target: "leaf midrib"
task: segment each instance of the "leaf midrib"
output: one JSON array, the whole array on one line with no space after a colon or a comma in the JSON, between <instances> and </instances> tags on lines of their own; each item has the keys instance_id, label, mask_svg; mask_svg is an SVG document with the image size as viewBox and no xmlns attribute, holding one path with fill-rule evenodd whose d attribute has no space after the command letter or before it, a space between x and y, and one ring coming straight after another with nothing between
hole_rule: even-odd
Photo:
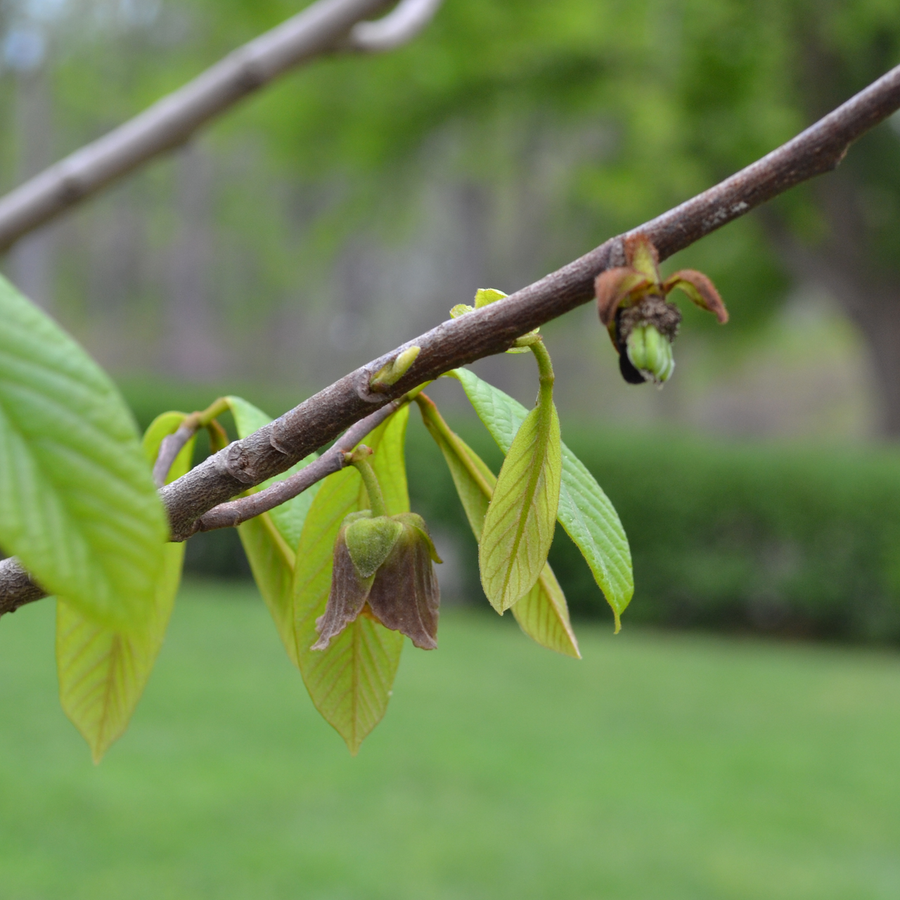
<instances>
[{"instance_id":1,"label":"leaf midrib","mask_svg":"<svg viewBox=\"0 0 900 900\"><path fill-rule=\"evenodd\" d=\"M532 500L537 492L537 486L543 473L546 460L546 451L549 441L550 423L546 422L546 417L549 413L549 408L542 406L537 408L535 439L533 445L541 455L541 465L530 467L525 497L525 515L519 517L512 545L512 552L510 556L510 565L507 566L503 583L503 595L506 596L514 565L517 558L520 544L526 529L526 525L531 516L530 508ZM535 527L540 531L539 520Z\"/></svg>"}]
</instances>

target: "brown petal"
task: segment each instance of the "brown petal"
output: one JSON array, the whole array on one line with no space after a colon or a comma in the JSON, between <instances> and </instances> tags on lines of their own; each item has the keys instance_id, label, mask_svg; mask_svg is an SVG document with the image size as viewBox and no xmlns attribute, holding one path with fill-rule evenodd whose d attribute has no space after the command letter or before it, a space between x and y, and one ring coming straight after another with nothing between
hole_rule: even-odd
<instances>
[{"instance_id":1,"label":"brown petal","mask_svg":"<svg viewBox=\"0 0 900 900\"><path fill-rule=\"evenodd\" d=\"M698 306L715 314L720 324L725 324L729 317L723 301L711 280L704 274L696 270L679 270L671 275L663 284L663 288L665 295L675 289L681 290Z\"/></svg>"},{"instance_id":2,"label":"brown petal","mask_svg":"<svg viewBox=\"0 0 900 900\"><path fill-rule=\"evenodd\" d=\"M319 638L311 649L316 650L327 650L332 638L336 637L352 622L356 620L366 603L374 577L362 578L357 574L344 538L344 528L342 528L336 540L334 552L334 562L330 592L326 607L325 613L316 620L316 628Z\"/></svg>"},{"instance_id":3,"label":"brown petal","mask_svg":"<svg viewBox=\"0 0 900 900\"><path fill-rule=\"evenodd\" d=\"M609 328L614 319L618 307L628 295L648 286L653 282L632 267L616 267L603 272L595 279L595 291L597 299L598 313L602 324Z\"/></svg>"},{"instance_id":4,"label":"brown petal","mask_svg":"<svg viewBox=\"0 0 900 900\"><path fill-rule=\"evenodd\" d=\"M437 643L438 611L440 594L427 542L408 532L398 540L390 554L375 576L368 599L372 611L385 627L406 634L416 646L422 649L436 649Z\"/></svg>"}]
</instances>

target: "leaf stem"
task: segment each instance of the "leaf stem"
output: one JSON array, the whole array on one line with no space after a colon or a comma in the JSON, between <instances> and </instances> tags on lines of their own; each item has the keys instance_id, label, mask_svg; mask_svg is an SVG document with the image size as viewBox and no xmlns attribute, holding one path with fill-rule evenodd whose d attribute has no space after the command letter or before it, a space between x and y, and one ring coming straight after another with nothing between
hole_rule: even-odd
<instances>
[{"instance_id":1,"label":"leaf stem","mask_svg":"<svg viewBox=\"0 0 900 900\"><path fill-rule=\"evenodd\" d=\"M229 410L230 406L228 399L224 397L220 397L211 404L204 410L194 414L197 418L197 423L199 427L208 427L216 418Z\"/></svg>"},{"instance_id":2,"label":"leaf stem","mask_svg":"<svg viewBox=\"0 0 900 900\"><path fill-rule=\"evenodd\" d=\"M363 480L369 499L371 510L374 516L387 516L388 512L378 479L368 457L373 455L373 451L365 445L361 445L347 457L347 461L356 468Z\"/></svg>"},{"instance_id":3,"label":"leaf stem","mask_svg":"<svg viewBox=\"0 0 900 900\"><path fill-rule=\"evenodd\" d=\"M539 405L544 406L552 403L552 395L555 378L551 359L542 339L538 340L528 345L535 357L538 366L540 387L539 400Z\"/></svg>"},{"instance_id":4,"label":"leaf stem","mask_svg":"<svg viewBox=\"0 0 900 900\"><path fill-rule=\"evenodd\" d=\"M494 486L487 481L480 470L475 466L467 449L462 443L456 433L451 430L439 412L435 403L427 395L421 394L414 398L419 407L423 420L429 432L435 433L454 449L459 460L465 468L467 472L488 500L492 498Z\"/></svg>"}]
</instances>

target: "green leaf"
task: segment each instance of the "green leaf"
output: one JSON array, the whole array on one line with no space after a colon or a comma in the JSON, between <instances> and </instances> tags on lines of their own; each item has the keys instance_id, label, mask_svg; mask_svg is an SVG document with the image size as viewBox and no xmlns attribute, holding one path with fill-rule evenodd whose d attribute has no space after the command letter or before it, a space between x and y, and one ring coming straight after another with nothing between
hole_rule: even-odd
<instances>
[{"instance_id":1,"label":"green leaf","mask_svg":"<svg viewBox=\"0 0 900 900\"><path fill-rule=\"evenodd\" d=\"M507 297L507 293L494 289L477 289L474 300L475 308L478 309L491 304Z\"/></svg>"},{"instance_id":2,"label":"green leaf","mask_svg":"<svg viewBox=\"0 0 900 900\"><path fill-rule=\"evenodd\" d=\"M362 442L375 451L370 462L379 481L389 516L410 511L405 460L405 441L409 415L409 406L405 405L370 433ZM364 488L360 488L360 502L366 505L367 499Z\"/></svg>"},{"instance_id":3,"label":"green leaf","mask_svg":"<svg viewBox=\"0 0 900 900\"><path fill-rule=\"evenodd\" d=\"M545 564L534 587L512 607L512 612L522 630L539 644L564 655L580 659L581 655L570 619L564 593L549 565Z\"/></svg>"},{"instance_id":4,"label":"green leaf","mask_svg":"<svg viewBox=\"0 0 900 900\"><path fill-rule=\"evenodd\" d=\"M480 536L496 478L483 460L457 435L451 431L437 412L427 399L420 405L425 425L443 453L471 528L477 540ZM580 658L577 640L573 631L564 594L549 565L545 563L535 587L512 607L513 614L525 634L543 646L569 656Z\"/></svg>"},{"instance_id":5,"label":"green leaf","mask_svg":"<svg viewBox=\"0 0 900 900\"><path fill-rule=\"evenodd\" d=\"M319 485L316 484L302 493L267 513L291 550L297 546L306 516ZM234 418L239 437L244 438L271 422L271 418L258 408L239 397L230 396L225 398L228 402ZM299 471L317 458L317 454L310 454L285 472L266 481L253 490L258 491L287 478Z\"/></svg>"},{"instance_id":6,"label":"green leaf","mask_svg":"<svg viewBox=\"0 0 900 900\"><path fill-rule=\"evenodd\" d=\"M360 508L361 479L354 469L348 468L325 479L312 505L298 547L294 587L294 620L297 655L301 672L313 703L323 716L341 735L354 755L363 740L384 715L403 646L403 636L365 617L352 621L324 652L310 650L318 638L315 628L316 619L324 614L331 581L334 543L344 517Z\"/></svg>"},{"instance_id":7,"label":"green leaf","mask_svg":"<svg viewBox=\"0 0 900 900\"><path fill-rule=\"evenodd\" d=\"M323 651L310 650L318 638L315 628L316 619L324 613L330 587L335 539L345 516L367 506L367 497L359 474L351 467L328 477L323 483L310 508L297 549L294 585L294 635L299 666L313 703L323 716L342 736L354 756L364 739L378 723L385 713L403 645L403 636L363 616L353 622ZM405 464L403 454L408 407L403 407L364 440L376 453L370 460L380 480L388 512L392 515L409 510Z\"/></svg>"},{"instance_id":8,"label":"green leaf","mask_svg":"<svg viewBox=\"0 0 900 900\"><path fill-rule=\"evenodd\" d=\"M562 471L558 515L559 522L582 552L598 585L603 592L615 615L617 632L619 628L619 617L630 601L634 590L632 566L629 545L617 513L592 475L563 442L562 447ZM458 369L449 374L459 380L474 408L501 450L507 452L518 429L528 413L521 404L466 369Z\"/></svg>"},{"instance_id":9,"label":"green leaf","mask_svg":"<svg viewBox=\"0 0 900 900\"><path fill-rule=\"evenodd\" d=\"M316 484L296 497L270 511L245 522L238 527L238 533L249 562L253 576L291 661L299 667L294 629L293 590L295 552L309 508L320 485ZM227 400L240 438L248 436L270 422L271 417L241 397L229 396ZM313 453L284 473L250 490L258 491L295 473L317 458Z\"/></svg>"},{"instance_id":10,"label":"green leaf","mask_svg":"<svg viewBox=\"0 0 900 900\"><path fill-rule=\"evenodd\" d=\"M294 550L289 547L267 512L239 525L238 532L256 584L276 626L279 635L292 663L299 668L294 631L293 588L295 560Z\"/></svg>"},{"instance_id":11,"label":"green leaf","mask_svg":"<svg viewBox=\"0 0 900 900\"><path fill-rule=\"evenodd\" d=\"M47 591L64 595L68 603L98 623L117 628L138 626L149 617L168 532L166 517L141 449L131 413L111 381L77 344L53 322L0 277L0 484L0 546L6 554L15 554Z\"/></svg>"},{"instance_id":12,"label":"green leaf","mask_svg":"<svg viewBox=\"0 0 900 900\"><path fill-rule=\"evenodd\" d=\"M479 562L482 584L489 601L501 614L533 588L547 559L555 527L560 485L561 462L559 420L551 400L538 406L527 415L515 437L503 463L485 519L479 546Z\"/></svg>"},{"instance_id":13,"label":"green leaf","mask_svg":"<svg viewBox=\"0 0 900 900\"><path fill-rule=\"evenodd\" d=\"M66 714L85 738L91 749L94 761L98 763L111 744L124 733L145 687L162 644L180 581L185 549L184 542L165 545L161 571L157 582L152 613L140 628L124 632L99 625L63 599L58 599L56 650L61 704ZM144 439L146 458L152 467L164 437L175 432L185 418L184 413L167 413L158 417L149 427ZM190 470L194 443L192 439L180 452L169 473L168 481L172 481Z\"/></svg>"}]
</instances>

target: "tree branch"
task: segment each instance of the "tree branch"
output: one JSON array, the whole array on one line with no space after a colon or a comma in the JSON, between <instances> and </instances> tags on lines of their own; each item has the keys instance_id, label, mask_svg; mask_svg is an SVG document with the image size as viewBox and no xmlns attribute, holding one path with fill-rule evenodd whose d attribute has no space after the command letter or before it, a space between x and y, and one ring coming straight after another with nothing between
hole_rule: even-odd
<instances>
[{"instance_id":1,"label":"tree branch","mask_svg":"<svg viewBox=\"0 0 900 900\"><path fill-rule=\"evenodd\" d=\"M387 7L394 0L319 0L295 16L239 48L176 91L164 97L125 124L75 152L0 198L0 252L6 250L19 238L154 157L185 142L198 128L285 72L320 55L340 49L376 51L389 50L413 38L428 23L440 0L405 0L381 22L360 22Z\"/></svg>"},{"instance_id":2,"label":"tree branch","mask_svg":"<svg viewBox=\"0 0 900 900\"><path fill-rule=\"evenodd\" d=\"M351 29L346 40L339 42L338 49L370 53L386 52L395 49L416 37L429 23L441 5L442 0L401 0L397 7L389 14L379 20L370 22L360 22Z\"/></svg>"},{"instance_id":3,"label":"tree branch","mask_svg":"<svg viewBox=\"0 0 900 900\"><path fill-rule=\"evenodd\" d=\"M195 533L237 526L292 499L329 475L339 471L347 465L345 454L353 450L357 444L411 398L405 397L389 403L354 424L343 436L315 461L306 466L302 470L262 491L240 499L218 505L195 521L193 528Z\"/></svg>"},{"instance_id":4,"label":"tree branch","mask_svg":"<svg viewBox=\"0 0 900 900\"><path fill-rule=\"evenodd\" d=\"M193 532L195 521L217 505L283 471L386 403L458 366L507 350L516 338L592 299L595 276L607 268L625 264L622 234L509 297L439 326L347 375L255 433L227 447L160 491L169 515L173 540L183 540ZM900 65L789 142L728 179L628 233L642 232L653 242L662 260L793 186L837 167L850 143L900 108ZM14 561L0 562L0 614L21 605L16 596L38 599L30 582L23 585ZM413 344L421 348L415 362L401 379L380 393L369 388L373 375Z\"/></svg>"}]
</instances>

